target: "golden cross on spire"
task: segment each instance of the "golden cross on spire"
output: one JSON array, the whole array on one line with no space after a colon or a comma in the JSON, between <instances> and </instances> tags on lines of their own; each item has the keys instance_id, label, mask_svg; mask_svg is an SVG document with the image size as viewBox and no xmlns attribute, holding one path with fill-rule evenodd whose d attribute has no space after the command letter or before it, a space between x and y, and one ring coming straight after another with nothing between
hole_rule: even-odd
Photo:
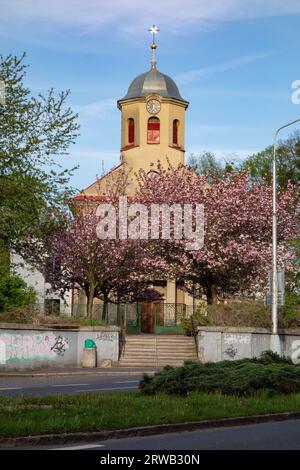
<instances>
[{"instance_id":1,"label":"golden cross on spire","mask_svg":"<svg viewBox=\"0 0 300 470\"><path fill-rule=\"evenodd\" d=\"M157 46L155 42L155 36L160 30L153 24L151 28L147 30L152 34L152 45L151 43L152 54L151 67L152 69L156 69L156 50Z\"/></svg>"},{"instance_id":2,"label":"golden cross on spire","mask_svg":"<svg viewBox=\"0 0 300 470\"><path fill-rule=\"evenodd\" d=\"M155 35L160 31L156 25L155 27L154 23L151 28L148 29L148 30L152 35L153 40L153 44L155 44Z\"/></svg>"}]
</instances>

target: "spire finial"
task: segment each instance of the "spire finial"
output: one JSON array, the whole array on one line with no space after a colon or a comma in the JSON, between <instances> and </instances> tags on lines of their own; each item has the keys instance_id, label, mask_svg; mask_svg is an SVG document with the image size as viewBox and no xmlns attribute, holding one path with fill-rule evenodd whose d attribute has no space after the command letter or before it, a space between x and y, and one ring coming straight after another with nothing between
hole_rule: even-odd
<instances>
[{"instance_id":1,"label":"spire finial","mask_svg":"<svg viewBox=\"0 0 300 470\"><path fill-rule=\"evenodd\" d=\"M152 34L152 42L151 47L152 51L151 68L154 69L156 68L156 53L157 45L155 41L155 36L160 30L153 24L151 28L147 30Z\"/></svg>"}]
</instances>

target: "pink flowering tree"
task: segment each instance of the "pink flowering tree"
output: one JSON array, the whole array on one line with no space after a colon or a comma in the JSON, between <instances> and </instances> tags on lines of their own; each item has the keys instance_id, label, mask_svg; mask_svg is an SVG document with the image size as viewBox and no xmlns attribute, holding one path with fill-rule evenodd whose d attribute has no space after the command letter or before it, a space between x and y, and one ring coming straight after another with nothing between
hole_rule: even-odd
<instances>
[{"instance_id":1,"label":"pink flowering tree","mask_svg":"<svg viewBox=\"0 0 300 470\"><path fill-rule=\"evenodd\" d=\"M267 273L271 266L272 202L272 187L264 181L254 184L249 179L247 173L236 174L208 183L205 177L198 175L182 166L176 168L171 165L166 169L158 165L156 177L149 179L142 170L139 174L139 189L138 198L149 206L154 203L181 204L204 204L204 224L205 234L203 247L194 251L186 250L187 240L168 240L156 244L158 250L165 254L176 262L177 276L185 279L187 286L190 282L199 284L209 303L213 303L219 295L228 295L253 289L258 290L266 286ZM288 244L290 240L296 239L299 228L299 211L297 211L299 188L288 184L287 190L281 190L278 195L278 239L280 264L291 254Z\"/></svg>"},{"instance_id":2,"label":"pink flowering tree","mask_svg":"<svg viewBox=\"0 0 300 470\"><path fill-rule=\"evenodd\" d=\"M60 269L48 273L48 278L52 277L50 281L53 290L62 294L74 288L81 289L85 293L87 300L87 316L92 316L94 298L98 298L104 301L103 320L105 320L107 310L106 306L109 301L120 302L133 300L137 296L148 295L148 287L150 280L166 269L166 264L164 260L160 261L152 255L150 251L146 250L138 240L122 240L100 239L97 235L97 226L99 219L95 211L95 207L86 207L84 211L79 211L68 225L64 225L48 242L48 251L50 259L59 259Z\"/></svg>"}]
</instances>

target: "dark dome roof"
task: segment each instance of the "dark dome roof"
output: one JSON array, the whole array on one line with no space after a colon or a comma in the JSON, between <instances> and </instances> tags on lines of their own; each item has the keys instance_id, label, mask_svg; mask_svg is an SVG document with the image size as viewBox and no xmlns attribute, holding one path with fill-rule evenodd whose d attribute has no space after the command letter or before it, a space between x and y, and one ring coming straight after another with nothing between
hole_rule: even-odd
<instances>
[{"instance_id":1,"label":"dark dome roof","mask_svg":"<svg viewBox=\"0 0 300 470\"><path fill-rule=\"evenodd\" d=\"M164 97L168 97L180 101L187 103L181 96L177 86L173 79L166 75L158 71L156 67L153 67L147 72L137 76L132 82L129 87L127 93L120 101L147 96L152 93L156 93Z\"/></svg>"}]
</instances>

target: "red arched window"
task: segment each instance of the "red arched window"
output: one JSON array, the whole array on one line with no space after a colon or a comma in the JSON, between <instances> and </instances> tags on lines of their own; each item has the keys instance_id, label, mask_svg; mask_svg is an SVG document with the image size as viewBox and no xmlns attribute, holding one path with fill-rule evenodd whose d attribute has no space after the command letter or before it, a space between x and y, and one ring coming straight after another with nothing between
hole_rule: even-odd
<instances>
[{"instance_id":1,"label":"red arched window","mask_svg":"<svg viewBox=\"0 0 300 470\"><path fill-rule=\"evenodd\" d=\"M174 121L173 119L173 145L178 145L178 132L179 122L176 118Z\"/></svg>"},{"instance_id":2,"label":"red arched window","mask_svg":"<svg viewBox=\"0 0 300 470\"><path fill-rule=\"evenodd\" d=\"M134 118L129 118L128 121L128 144L133 144L135 139Z\"/></svg>"},{"instance_id":3,"label":"red arched window","mask_svg":"<svg viewBox=\"0 0 300 470\"><path fill-rule=\"evenodd\" d=\"M160 141L160 121L158 118L154 117L153 117L148 120L147 135L147 142L150 143L159 143Z\"/></svg>"}]
</instances>

